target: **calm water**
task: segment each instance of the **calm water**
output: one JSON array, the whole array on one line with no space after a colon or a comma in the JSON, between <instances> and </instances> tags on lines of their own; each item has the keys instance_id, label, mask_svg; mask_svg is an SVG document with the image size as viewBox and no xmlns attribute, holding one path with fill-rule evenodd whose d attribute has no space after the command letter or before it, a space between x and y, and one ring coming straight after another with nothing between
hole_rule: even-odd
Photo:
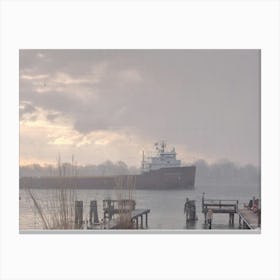
<instances>
[{"instance_id":1,"label":"calm water","mask_svg":"<svg viewBox=\"0 0 280 280\"><path fill-rule=\"evenodd\" d=\"M204 229L204 217L201 211L201 205L202 193L205 192L205 198L222 199L238 199L240 208L243 204L248 202L253 196L260 197L260 192L259 187L255 186L236 186L228 187L196 186L195 190L132 190L132 197L136 202L136 208L146 208L151 210L149 217L149 229L187 229L183 210L186 197L196 200L196 204L198 220L194 225L189 226L190 229ZM38 213L34 209L33 204L27 192L20 189L19 212L19 225L21 230L26 229L41 229L42 227ZM90 200L97 200L98 206L98 211L99 219L103 218L102 204L102 200L110 198L115 199L119 199L119 192L115 190L93 190L84 189L75 192L76 200L84 200L84 219L88 218ZM32 191L43 207L50 209L52 206L49 202L55 200L55 190L41 190L35 189ZM232 229L228 224L228 214L214 214L212 229ZM238 228L238 221L236 216L234 228ZM127 197L127 192L123 192Z\"/></svg>"}]
</instances>

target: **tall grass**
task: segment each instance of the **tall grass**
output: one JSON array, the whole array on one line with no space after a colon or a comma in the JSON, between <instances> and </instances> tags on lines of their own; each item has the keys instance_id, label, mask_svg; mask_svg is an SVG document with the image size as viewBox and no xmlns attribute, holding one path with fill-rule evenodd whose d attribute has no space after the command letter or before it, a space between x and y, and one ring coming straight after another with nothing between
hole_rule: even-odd
<instances>
[{"instance_id":1,"label":"tall grass","mask_svg":"<svg viewBox=\"0 0 280 280\"><path fill-rule=\"evenodd\" d=\"M133 228L133 224L131 220L132 214L132 209L133 211L135 206L135 202L133 199L133 192L135 188L136 178L135 176L119 176L115 179L116 191L117 189L118 208L118 212L119 212L117 221L119 230L120 229L131 229Z\"/></svg>"},{"instance_id":2,"label":"tall grass","mask_svg":"<svg viewBox=\"0 0 280 280\"><path fill-rule=\"evenodd\" d=\"M49 191L51 195L46 201L36 195L34 190L32 190L32 179L26 189L26 190L32 202L31 206L36 213L38 213L43 229L75 229L75 222L74 224L75 217L75 207L76 193L73 189L73 182L69 182L65 181L62 186L58 189ZM58 168L58 175L61 177L65 177L65 171L59 155L57 160ZM74 156L72 156L72 174L74 169Z\"/></svg>"},{"instance_id":3,"label":"tall grass","mask_svg":"<svg viewBox=\"0 0 280 280\"><path fill-rule=\"evenodd\" d=\"M58 190L53 190L51 197L47 200L43 200L36 195L35 191L28 188L27 190L28 194L32 201L32 207L35 212L38 213L43 229L74 229L75 227L74 221L75 215L75 207L76 193L72 189L68 189L62 188Z\"/></svg>"}]
</instances>

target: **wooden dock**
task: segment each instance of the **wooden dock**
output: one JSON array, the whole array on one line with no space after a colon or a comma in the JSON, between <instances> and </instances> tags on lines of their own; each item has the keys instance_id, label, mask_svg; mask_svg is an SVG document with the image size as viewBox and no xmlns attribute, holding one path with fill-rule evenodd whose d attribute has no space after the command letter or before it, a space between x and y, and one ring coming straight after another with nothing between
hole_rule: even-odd
<instances>
[{"instance_id":1,"label":"wooden dock","mask_svg":"<svg viewBox=\"0 0 280 280\"><path fill-rule=\"evenodd\" d=\"M238 210L239 220L239 227L243 229L256 229L260 227L260 211L259 211L256 213L255 213L251 210L245 208L243 209Z\"/></svg>"},{"instance_id":2,"label":"wooden dock","mask_svg":"<svg viewBox=\"0 0 280 280\"><path fill-rule=\"evenodd\" d=\"M104 222L105 223L107 228L112 229L116 229L121 227L121 223L116 222L113 218L114 215L118 215L130 219L131 224L134 228L139 229L143 229L144 227L144 216L145 218L145 226L147 229L148 225L148 213L150 213L150 209L135 209L136 202L134 200L126 199L120 200L116 200L106 199L108 200L103 200Z\"/></svg>"},{"instance_id":3,"label":"wooden dock","mask_svg":"<svg viewBox=\"0 0 280 280\"><path fill-rule=\"evenodd\" d=\"M132 211L131 212L131 222L133 226L134 229L141 229L148 228L148 213L150 213L150 209L136 209ZM119 221L115 219L111 219L111 220L106 221L103 226L103 229L118 229L120 228ZM144 215L145 217L145 228L144 225ZM139 221L140 218L140 223Z\"/></svg>"},{"instance_id":4,"label":"wooden dock","mask_svg":"<svg viewBox=\"0 0 280 280\"><path fill-rule=\"evenodd\" d=\"M103 204L104 218L99 222L97 207L97 200L91 200L90 203L89 220L83 220L83 207L84 209L83 201L75 201L75 229L137 229L141 229L148 228L148 214L150 213L150 209L135 209L136 202L130 199L126 199L116 200L107 199L103 200ZM114 218L115 214L118 217Z\"/></svg>"},{"instance_id":5,"label":"wooden dock","mask_svg":"<svg viewBox=\"0 0 280 280\"><path fill-rule=\"evenodd\" d=\"M131 219L132 223L135 223L137 230L139 227L139 223L138 219L140 218L140 228L142 229L144 228L143 223L143 217L145 214L145 226L147 229L148 225L148 213L150 213L150 209L136 209L131 212Z\"/></svg>"},{"instance_id":6,"label":"wooden dock","mask_svg":"<svg viewBox=\"0 0 280 280\"><path fill-rule=\"evenodd\" d=\"M114 200L110 199L105 199L107 200L103 200L103 208L104 218L103 216L104 221L107 219L111 220L113 216L113 215L127 212L135 210L136 201L129 199Z\"/></svg>"},{"instance_id":7,"label":"wooden dock","mask_svg":"<svg viewBox=\"0 0 280 280\"><path fill-rule=\"evenodd\" d=\"M223 200L207 199L202 202L202 211L203 213L207 213L208 209L212 209L213 213L237 213L238 207L238 200Z\"/></svg>"},{"instance_id":8,"label":"wooden dock","mask_svg":"<svg viewBox=\"0 0 280 280\"><path fill-rule=\"evenodd\" d=\"M204 213L205 221L206 225L207 221L206 217L209 210L211 209L212 213L230 214L229 215L229 224L233 225L234 223L234 214L236 214L238 210L238 200L231 200L211 199L205 199L204 194L203 192L202 201L202 213Z\"/></svg>"},{"instance_id":9,"label":"wooden dock","mask_svg":"<svg viewBox=\"0 0 280 280\"><path fill-rule=\"evenodd\" d=\"M261 222L261 209L257 209L255 212L247 207L248 208L239 209L238 206L238 200L225 200L209 199L205 199L204 194L203 192L202 201L202 212L204 213L205 217L205 224L207 223L206 218L208 210L211 209L212 213L228 213L229 215L229 224L233 225L234 223L234 215L237 214L239 218L239 228L242 229L255 229L260 228Z\"/></svg>"}]
</instances>

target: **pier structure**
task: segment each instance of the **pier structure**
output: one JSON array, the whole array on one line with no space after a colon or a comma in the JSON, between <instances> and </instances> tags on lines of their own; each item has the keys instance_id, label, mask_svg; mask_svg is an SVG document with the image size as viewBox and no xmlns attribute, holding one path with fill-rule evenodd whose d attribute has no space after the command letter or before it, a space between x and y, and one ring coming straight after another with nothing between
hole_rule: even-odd
<instances>
[{"instance_id":1,"label":"pier structure","mask_svg":"<svg viewBox=\"0 0 280 280\"><path fill-rule=\"evenodd\" d=\"M107 200L103 200L103 214L104 212L103 218L104 222L106 220L111 220L113 216L113 215L118 214L127 213L127 212L135 210L135 206L136 204L135 200L127 199L114 200L110 199L105 199Z\"/></svg>"},{"instance_id":2,"label":"pier structure","mask_svg":"<svg viewBox=\"0 0 280 280\"><path fill-rule=\"evenodd\" d=\"M150 213L150 209L136 209L132 211L131 210L130 222L134 229L141 229L148 228L148 213ZM104 224L104 229L121 229L121 226L119 222L118 224L118 221L113 219L113 220L106 221ZM144 224L144 216L145 218L145 227ZM140 218L140 222L139 220Z\"/></svg>"},{"instance_id":3,"label":"pier structure","mask_svg":"<svg viewBox=\"0 0 280 280\"><path fill-rule=\"evenodd\" d=\"M150 213L150 209L135 209L136 202L130 199L116 200L107 199L103 201L104 218L100 223L98 217L97 204L97 200L91 200L90 203L89 216L89 220L83 221L83 201L75 201L75 229L84 229L82 228L91 229L128 229L132 228L137 229L141 229L148 228L148 214ZM120 219L113 219L113 217L116 213Z\"/></svg>"},{"instance_id":4,"label":"pier structure","mask_svg":"<svg viewBox=\"0 0 280 280\"><path fill-rule=\"evenodd\" d=\"M150 209L136 209L131 212L131 219L132 223L136 225L136 229L139 229L139 223L138 219L140 218L140 228L143 229L144 227L143 222L143 218L145 215L145 227L148 228L148 213L150 213Z\"/></svg>"},{"instance_id":5,"label":"pier structure","mask_svg":"<svg viewBox=\"0 0 280 280\"><path fill-rule=\"evenodd\" d=\"M259 199L257 207L251 207L244 205L244 208L240 209L238 207L238 200L227 200L209 199L205 199L203 192L202 201L202 212L204 213L205 221L205 225L207 221L206 217L209 209L211 209L212 213L229 213L229 224L232 225L234 224L234 215L237 214L239 219L239 229L256 229L260 228L261 224L261 208L259 208ZM252 206L254 206L253 202ZM253 201L254 202L254 198Z\"/></svg>"},{"instance_id":6,"label":"pier structure","mask_svg":"<svg viewBox=\"0 0 280 280\"><path fill-rule=\"evenodd\" d=\"M145 226L147 229L148 225L148 213L150 213L150 209L135 209L136 203L134 200L128 199L117 200L107 199L108 200L103 200L103 209L104 215L103 219L105 224L105 228L107 228L114 229L119 228L120 225L116 222L112 221L112 219L115 214L122 215L126 215L125 219L126 218L128 218L132 224L133 226L134 224L136 229L143 229L144 227L144 216L145 218ZM140 223L139 221L140 218Z\"/></svg>"},{"instance_id":7,"label":"pier structure","mask_svg":"<svg viewBox=\"0 0 280 280\"><path fill-rule=\"evenodd\" d=\"M238 200L231 200L211 199L205 199L204 194L203 192L202 201L202 213L204 213L205 223L206 225L207 221L207 214L210 209L213 213L229 214L229 224L232 225L234 224L234 214L238 214Z\"/></svg>"},{"instance_id":8,"label":"pier structure","mask_svg":"<svg viewBox=\"0 0 280 280\"><path fill-rule=\"evenodd\" d=\"M255 229L260 228L261 222L261 212L260 208L259 210L255 212L247 208L242 209L238 210L239 220L239 228L244 229Z\"/></svg>"}]
</instances>

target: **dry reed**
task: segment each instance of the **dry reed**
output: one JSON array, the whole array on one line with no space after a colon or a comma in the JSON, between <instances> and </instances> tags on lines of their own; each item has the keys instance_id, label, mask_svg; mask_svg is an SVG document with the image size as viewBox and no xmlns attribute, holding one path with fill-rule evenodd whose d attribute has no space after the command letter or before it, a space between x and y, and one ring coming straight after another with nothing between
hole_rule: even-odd
<instances>
[{"instance_id":1,"label":"dry reed","mask_svg":"<svg viewBox=\"0 0 280 280\"><path fill-rule=\"evenodd\" d=\"M132 215L132 210L134 210L135 206L135 202L133 199L133 192L135 188L136 178L135 176L118 176L115 180L118 201L118 217L117 221L119 230L120 229L131 229L133 228L133 224L131 219Z\"/></svg>"},{"instance_id":2,"label":"dry reed","mask_svg":"<svg viewBox=\"0 0 280 280\"><path fill-rule=\"evenodd\" d=\"M33 203L33 207L34 211L38 213L40 220L42 223L43 229L74 229L74 223L75 207L74 203L76 199L76 195L74 190L62 188L58 190L55 190L51 198L42 202L42 199L36 196L34 192L29 188L27 191Z\"/></svg>"}]
</instances>

